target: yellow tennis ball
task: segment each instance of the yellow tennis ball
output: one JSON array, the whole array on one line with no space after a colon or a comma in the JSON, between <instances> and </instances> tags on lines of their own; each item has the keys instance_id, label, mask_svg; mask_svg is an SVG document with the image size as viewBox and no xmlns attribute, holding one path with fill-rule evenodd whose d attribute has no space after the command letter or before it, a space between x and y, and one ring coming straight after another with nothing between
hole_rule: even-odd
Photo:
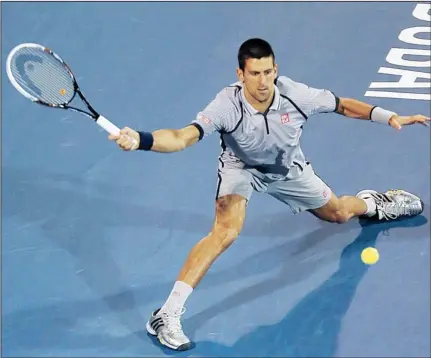
<instances>
[{"instance_id":1,"label":"yellow tennis ball","mask_svg":"<svg viewBox=\"0 0 431 358\"><path fill-rule=\"evenodd\" d=\"M375 264L379 259L379 253L377 249L372 247L367 247L369 248L366 248L362 251L361 256L362 261L366 264L369 265Z\"/></svg>"},{"instance_id":2,"label":"yellow tennis ball","mask_svg":"<svg viewBox=\"0 0 431 358\"><path fill-rule=\"evenodd\" d=\"M65 95L66 94L66 90L65 89L61 89L60 92L61 95Z\"/></svg>"}]
</instances>

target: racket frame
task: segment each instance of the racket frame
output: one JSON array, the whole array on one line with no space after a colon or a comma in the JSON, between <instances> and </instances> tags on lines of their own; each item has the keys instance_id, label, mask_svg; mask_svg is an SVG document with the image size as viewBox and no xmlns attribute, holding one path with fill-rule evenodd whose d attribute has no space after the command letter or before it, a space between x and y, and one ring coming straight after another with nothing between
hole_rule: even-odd
<instances>
[{"instance_id":1,"label":"racket frame","mask_svg":"<svg viewBox=\"0 0 431 358\"><path fill-rule=\"evenodd\" d=\"M68 65L60 56L50 49L39 44L31 43L23 43L13 48L9 54L6 61L6 71L10 81L17 90L25 97L38 104L52 108L68 109L85 115L95 120L96 123L111 134L119 135L120 129L107 119L98 113L90 104L82 92L73 73ZM20 50L27 47L37 48L50 54L64 66L71 78L73 83L74 91L73 95L70 100L62 104L52 104L42 101L26 92L15 79L12 73L11 66L11 62L14 55ZM87 112L83 110L69 105L76 96L77 92L81 99L85 104L90 112Z\"/></svg>"}]
</instances>

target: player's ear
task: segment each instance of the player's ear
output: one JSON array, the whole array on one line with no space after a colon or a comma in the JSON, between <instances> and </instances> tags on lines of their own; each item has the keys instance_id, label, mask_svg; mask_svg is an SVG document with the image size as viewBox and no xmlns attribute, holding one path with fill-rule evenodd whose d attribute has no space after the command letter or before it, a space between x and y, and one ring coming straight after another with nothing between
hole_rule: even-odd
<instances>
[{"instance_id":1,"label":"player's ear","mask_svg":"<svg viewBox=\"0 0 431 358\"><path fill-rule=\"evenodd\" d=\"M274 64L274 74L276 78L278 75L278 65L276 64Z\"/></svg>"},{"instance_id":2,"label":"player's ear","mask_svg":"<svg viewBox=\"0 0 431 358\"><path fill-rule=\"evenodd\" d=\"M236 69L237 76L239 81L244 82L244 75L243 71L239 68Z\"/></svg>"}]
</instances>

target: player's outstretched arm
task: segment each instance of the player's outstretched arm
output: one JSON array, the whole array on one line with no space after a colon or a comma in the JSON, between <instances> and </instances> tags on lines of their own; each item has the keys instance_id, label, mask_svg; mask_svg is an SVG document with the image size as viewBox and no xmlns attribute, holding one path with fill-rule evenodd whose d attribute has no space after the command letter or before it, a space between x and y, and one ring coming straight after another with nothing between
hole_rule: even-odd
<instances>
[{"instance_id":1,"label":"player's outstretched arm","mask_svg":"<svg viewBox=\"0 0 431 358\"><path fill-rule=\"evenodd\" d=\"M192 125L189 125L180 129L161 129L151 132L142 132L136 131L128 127L122 128L119 135L109 135L109 139L116 142L120 148L126 151L139 150L150 150L155 152L170 153L180 151L198 142L200 137L200 132L196 126ZM136 142L133 141L135 138Z\"/></svg>"},{"instance_id":2,"label":"player's outstretched arm","mask_svg":"<svg viewBox=\"0 0 431 358\"><path fill-rule=\"evenodd\" d=\"M402 126L418 123L428 126L430 118L423 115L400 116L394 112L386 110L382 108L368 104L352 98L340 98L336 112L347 117L374 121L380 123L387 124L398 130L402 128Z\"/></svg>"}]
</instances>

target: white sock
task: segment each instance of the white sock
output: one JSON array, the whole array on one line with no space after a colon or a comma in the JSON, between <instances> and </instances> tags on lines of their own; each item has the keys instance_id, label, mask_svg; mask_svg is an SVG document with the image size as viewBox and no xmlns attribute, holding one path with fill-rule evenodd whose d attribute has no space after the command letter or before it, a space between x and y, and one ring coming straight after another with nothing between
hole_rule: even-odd
<instances>
[{"instance_id":1,"label":"white sock","mask_svg":"<svg viewBox=\"0 0 431 358\"><path fill-rule=\"evenodd\" d=\"M368 198L363 199L365 202L367 206L367 210L364 215L370 217L376 214L376 210L377 210L376 204L373 198L370 197Z\"/></svg>"},{"instance_id":2,"label":"white sock","mask_svg":"<svg viewBox=\"0 0 431 358\"><path fill-rule=\"evenodd\" d=\"M176 281L172 290L167 300L161 309L162 311L167 309L171 312L176 312L180 311L183 307L187 299L192 292L194 288L184 282L180 281Z\"/></svg>"}]
</instances>

